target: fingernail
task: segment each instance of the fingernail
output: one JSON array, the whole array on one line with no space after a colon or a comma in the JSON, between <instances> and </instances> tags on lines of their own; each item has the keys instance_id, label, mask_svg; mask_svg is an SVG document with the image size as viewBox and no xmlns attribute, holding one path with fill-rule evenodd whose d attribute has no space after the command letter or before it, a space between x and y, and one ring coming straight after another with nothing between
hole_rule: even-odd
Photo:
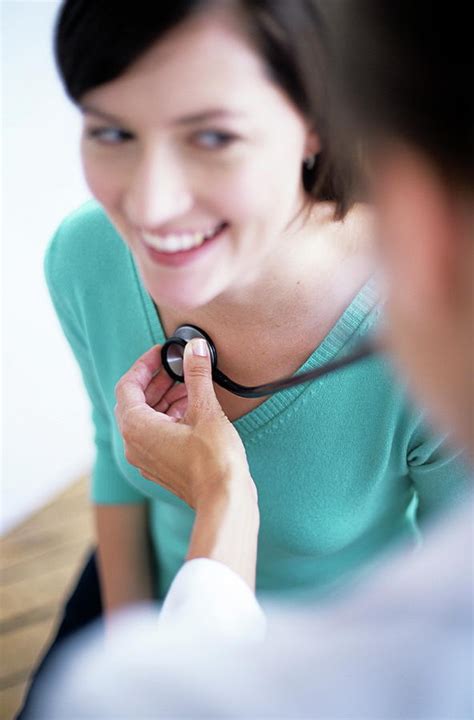
<instances>
[{"instance_id":1,"label":"fingernail","mask_svg":"<svg viewBox=\"0 0 474 720\"><path fill-rule=\"evenodd\" d=\"M167 414L171 417L177 420L179 420L183 418L184 417L183 413L179 410L175 409L173 409Z\"/></svg>"},{"instance_id":2,"label":"fingernail","mask_svg":"<svg viewBox=\"0 0 474 720\"><path fill-rule=\"evenodd\" d=\"M192 342L192 347L193 355L204 357L208 357L208 347L207 342L203 339L194 339Z\"/></svg>"}]
</instances>

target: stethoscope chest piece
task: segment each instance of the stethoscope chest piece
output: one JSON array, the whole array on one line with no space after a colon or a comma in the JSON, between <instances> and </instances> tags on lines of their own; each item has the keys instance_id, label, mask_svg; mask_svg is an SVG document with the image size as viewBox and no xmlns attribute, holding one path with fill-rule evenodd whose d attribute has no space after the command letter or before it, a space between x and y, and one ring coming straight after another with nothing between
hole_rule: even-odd
<instances>
[{"instance_id":1,"label":"stethoscope chest piece","mask_svg":"<svg viewBox=\"0 0 474 720\"><path fill-rule=\"evenodd\" d=\"M373 354L376 348L370 341L363 343L350 355L337 358L321 367L314 368L298 375L287 377L257 386L244 386L225 375L217 366L217 353L214 343L205 331L193 325L186 324L178 327L174 335L165 342L161 350L161 357L163 366L172 379L178 382L184 382L184 373L183 364L184 348L189 341L196 338L204 339L207 343L209 348L212 367L212 376L215 383L232 393L243 398L259 398L314 380L322 376L333 372Z\"/></svg>"},{"instance_id":2,"label":"stethoscope chest piece","mask_svg":"<svg viewBox=\"0 0 474 720\"><path fill-rule=\"evenodd\" d=\"M217 363L217 353L214 344L209 336L202 330L195 326L186 324L178 327L173 336L168 339L163 345L161 351L162 364L170 376L175 380L179 382L184 382L184 375L183 362L184 348L189 341L196 338L204 339L208 343L210 354L212 367L216 369Z\"/></svg>"}]
</instances>

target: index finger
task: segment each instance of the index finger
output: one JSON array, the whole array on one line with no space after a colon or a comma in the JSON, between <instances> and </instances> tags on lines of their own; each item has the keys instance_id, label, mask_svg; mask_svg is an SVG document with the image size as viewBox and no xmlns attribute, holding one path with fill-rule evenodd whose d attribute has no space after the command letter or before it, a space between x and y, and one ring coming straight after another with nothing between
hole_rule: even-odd
<instances>
[{"instance_id":1,"label":"index finger","mask_svg":"<svg viewBox=\"0 0 474 720\"><path fill-rule=\"evenodd\" d=\"M136 405L146 403L145 391L156 373L161 367L161 346L156 345L141 356L122 377L118 382L115 388L115 392L117 403L117 410L120 412Z\"/></svg>"}]
</instances>

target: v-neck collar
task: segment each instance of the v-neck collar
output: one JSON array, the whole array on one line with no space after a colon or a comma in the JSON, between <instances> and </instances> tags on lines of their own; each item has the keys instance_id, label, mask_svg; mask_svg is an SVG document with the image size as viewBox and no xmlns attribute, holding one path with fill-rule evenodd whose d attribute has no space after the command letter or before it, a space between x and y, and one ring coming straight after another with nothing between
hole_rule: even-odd
<instances>
[{"instance_id":1,"label":"v-neck collar","mask_svg":"<svg viewBox=\"0 0 474 720\"><path fill-rule=\"evenodd\" d=\"M329 332L305 362L298 369L295 374L318 367L334 359L349 345L351 340L357 333L364 321L377 304L379 299L375 278L371 277L363 286ZM261 404L233 422L242 437L250 435L272 420L283 411L307 390L312 384L308 384L290 388L270 396ZM151 338L153 344L163 344L167 338L161 323L157 310L151 297L144 287L131 255L134 272Z\"/></svg>"}]
</instances>

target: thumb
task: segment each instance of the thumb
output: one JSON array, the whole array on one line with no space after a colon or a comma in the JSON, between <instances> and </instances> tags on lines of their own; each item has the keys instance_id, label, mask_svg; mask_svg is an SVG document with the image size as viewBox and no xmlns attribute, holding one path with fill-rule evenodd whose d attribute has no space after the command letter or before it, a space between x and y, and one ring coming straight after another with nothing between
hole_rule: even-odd
<instances>
[{"instance_id":1,"label":"thumb","mask_svg":"<svg viewBox=\"0 0 474 720\"><path fill-rule=\"evenodd\" d=\"M212 368L209 350L207 342L203 339L193 339L187 343L184 353L184 373L188 399L188 409L186 415L191 421L204 414L212 413L217 403L212 380Z\"/></svg>"}]
</instances>

